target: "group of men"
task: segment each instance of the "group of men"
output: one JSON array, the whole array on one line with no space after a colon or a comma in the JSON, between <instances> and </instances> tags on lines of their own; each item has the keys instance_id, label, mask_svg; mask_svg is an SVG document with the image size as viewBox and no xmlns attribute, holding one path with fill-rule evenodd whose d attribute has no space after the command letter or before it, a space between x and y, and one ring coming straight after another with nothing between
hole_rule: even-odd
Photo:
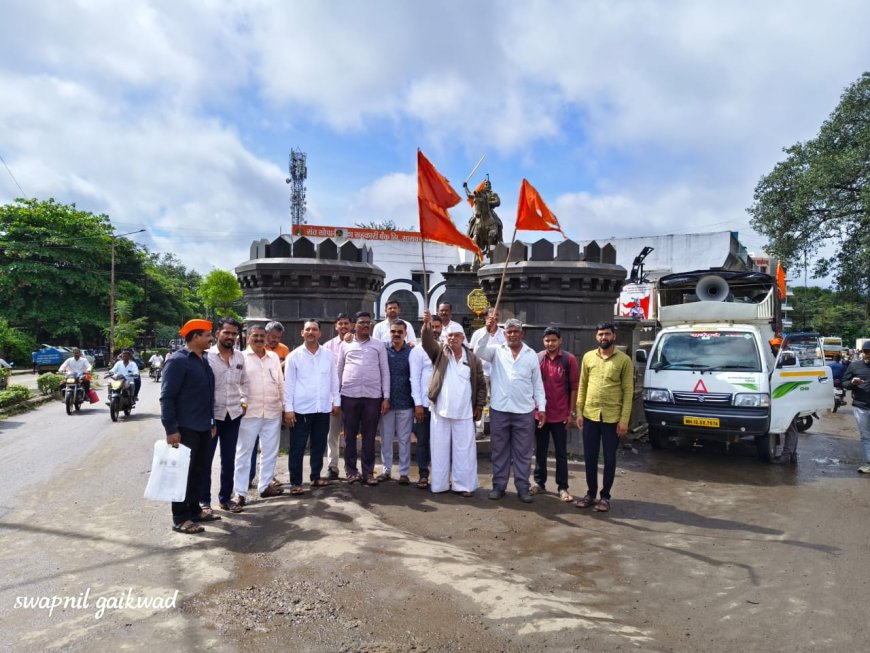
<instances>
[{"instance_id":1,"label":"group of men","mask_svg":"<svg viewBox=\"0 0 870 653\"><path fill-rule=\"evenodd\" d=\"M260 444L259 496L270 497L284 492L274 477L282 422L290 428L290 495L304 494L303 466L306 447L310 453L310 487L321 487L339 478L339 445L344 432L344 481L373 487L393 479L394 441L398 444L398 484L410 485L412 433L417 432L417 488L472 497L478 488L476 435L485 407L489 404L492 481L489 499L504 498L512 472L518 499L528 503L547 486L547 452L552 438L556 461L556 486L561 500L605 512L609 510L618 439L627 434L633 391L631 359L616 349L614 325L605 322L596 329L597 348L584 356L581 362L561 348L561 334L556 327L547 328L540 354L523 341L523 323L512 318L499 327L497 314L491 313L466 347L463 327L452 319L452 305L442 302L436 316L425 310L419 341L410 323L400 319L398 303L388 301L385 320L375 325L369 312L336 316L335 337L322 345L320 322L312 319L302 324L302 344L291 351L281 341L280 323L248 326L246 350L236 348L242 325L232 318L222 318L214 329L207 320L191 320L179 331L187 344L165 360L160 399L162 420L169 445L183 444L192 450L185 501L172 503L174 530L184 533L203 532L202 522L220 519L211 506L211 466L218 446L222 455L218 504L228 512L243 511L256 464L256 440ZM567 430L574 424L583 431L587 494L576 501L568 491ZM381 471L376 475L375 437L381 432ZM604 479L599 494L598 456L604 448ZM531 461L536 450L533 484Z\"/></svg>"}]
</instances>

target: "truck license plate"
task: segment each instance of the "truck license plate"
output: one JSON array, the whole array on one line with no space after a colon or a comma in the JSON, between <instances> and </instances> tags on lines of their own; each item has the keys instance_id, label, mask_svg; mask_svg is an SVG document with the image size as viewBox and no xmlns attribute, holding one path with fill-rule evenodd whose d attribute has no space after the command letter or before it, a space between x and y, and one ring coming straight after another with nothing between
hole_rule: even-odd
<instances>
[{"instance_id":1,"label":"truck license plate","mask_svg":"<svg viewBox=\"0 0 870 653\"><path fill-rule=\"evenodd\" d=\"M684 416L683 421L684 425L706 427L719 428L720 424L720 420L717 418L701 418L688 416Z\"/></svg>"}]
</instances>

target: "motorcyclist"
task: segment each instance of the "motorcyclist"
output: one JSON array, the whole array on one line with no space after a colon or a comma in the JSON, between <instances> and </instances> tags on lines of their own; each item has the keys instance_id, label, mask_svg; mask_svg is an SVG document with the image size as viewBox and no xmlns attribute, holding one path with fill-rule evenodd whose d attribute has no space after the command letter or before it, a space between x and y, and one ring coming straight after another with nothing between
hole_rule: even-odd
<instances>
[{"instance_id":1,"label":"motorcyclist","mask_svg":"<svg viewBox=\"0 0 870 653\"><path fill-rule=\"evenodd\" d=\"M155 370L163 365L164 359L162 355L158 351L150 357L149 361L149 365L152 375Z\"/></svg>"},{"instance_id":2,"label":"motorcyclist","mask_svg":"<svg viewBox=\"0 0 870 653\"><path fill-rule=\"evenodd\" d=\"M105 375L119 377L124 376L128 383L134 384L134 403L138 398L139 390L141 386L141 380L138 367L133 360L132 350L126 349L121 352L121 360L116 362L112 369Z\"/></svg>"},{"instance_id":3,"label":"motorcyclist","mask_svg":"<svg viewBox=\"0 0 870 653\"><path fill-rule=\"evenodd\" d=\"M61 365L57 371L62 374L65 373L80 375L82 379L82 386L86 397L90 392L90 378L89 373L91 370L91 364L82 354L80 348L73 348L72 352L73 356L65 360Z\"/></svg>"},{"instance_id":4,"label":"motorcyclist","mask_svg":"<svg viewBox=\"0 0 870 653\"><path fill-rule=\"evenodd\" d=\"M839 354L835 354L832 361L826 364L831 368L833 380L835 383L840 382L848 366L842 363L842 356Z\"/></svg>"}]
</instances>

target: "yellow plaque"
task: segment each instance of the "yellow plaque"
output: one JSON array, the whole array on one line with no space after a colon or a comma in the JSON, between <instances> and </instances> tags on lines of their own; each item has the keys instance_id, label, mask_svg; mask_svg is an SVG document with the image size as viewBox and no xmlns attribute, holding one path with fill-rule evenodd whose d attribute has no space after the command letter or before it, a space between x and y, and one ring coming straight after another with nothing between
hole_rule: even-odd
<instances>
[{"instance_id":1,"label":"yellow plaque","mask_svg":"<svg viewBox=\"0 0 870 653\"><path fill-rule=\"evenodd\" d=\"M705 427L716 428L720 428L720 420L717 418L703 418L687 416L684 416L683 421L684 425Z\"/></svg>"},{"instance_id":2,"label":"yellow plaque","mask_svg":"<svg viewBox=\"0 0 870 653\"><path fill-rule=\"evenodd\" d=\"M467 305L470 310L477 315L480 315L486 312L489 307L489 301L482 289L476 288L469 293L467 297Z\"/></svg>"}]
</instances>

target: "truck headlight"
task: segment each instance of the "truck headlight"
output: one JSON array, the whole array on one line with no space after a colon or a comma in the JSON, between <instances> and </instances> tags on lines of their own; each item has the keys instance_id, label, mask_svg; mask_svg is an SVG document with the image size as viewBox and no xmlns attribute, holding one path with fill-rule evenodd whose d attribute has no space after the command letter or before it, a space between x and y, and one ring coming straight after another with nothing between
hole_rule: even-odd
<instances>
[{"instance_id":1,"label":"truck headlight","mask_svg":"<svg viewBox=\"0 0 870 653\"><path fill-rule=\"evenodd\" d=\"M734 396L733 405L739 407L770 407L770 398L768 393L739 393Z\"/></svg>"},{"instance_id":2,"label":"truck headlight","mask_svg":"<svg viewBox=\"0 0 870 653\"><path fill-rule=\"evenodd\" d=\"M669 390L658 388L644 388L643 393L643 398L645 401L661 403L671 403L671 396Z\"/></svg>"}]
</instances>

